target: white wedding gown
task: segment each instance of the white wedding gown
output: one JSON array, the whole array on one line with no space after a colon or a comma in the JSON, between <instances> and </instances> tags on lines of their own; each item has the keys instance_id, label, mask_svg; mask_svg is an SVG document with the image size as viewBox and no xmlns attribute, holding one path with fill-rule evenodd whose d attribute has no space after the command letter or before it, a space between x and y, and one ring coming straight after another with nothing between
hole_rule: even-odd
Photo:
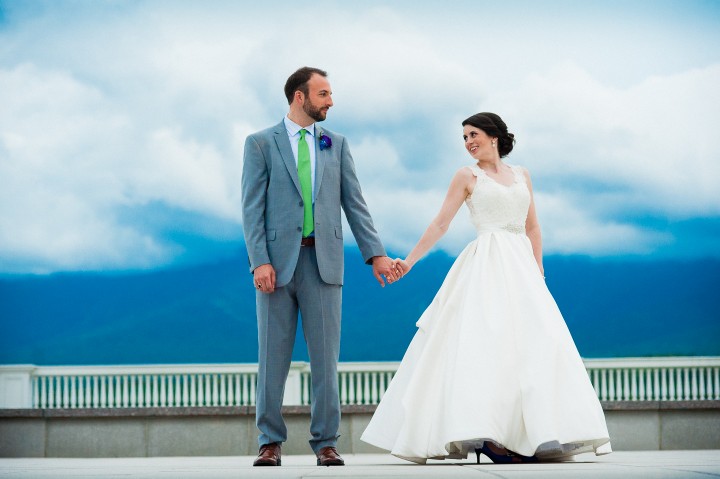
<instances>
[{"instance_id":1,"label":"white wedding gown","mask_svg":"<svg viewBox=\"0 0 720 479\"><path fill-rule=\"evenodd\" d=\"M609 453L611 449L603 411L565 322L539 271L524 227L531 198L521 167L513 166L514 183L508 186L497 183L475 165L470 167L477 179L473 193L465 200L478 235L459 255L432 302L417 323L418 330L407 350L400 366L361 439L410 461L424 463L427 459L464 458L488 440L523 455L556 460L584 452Z\"/></svg>"}]
</instances>

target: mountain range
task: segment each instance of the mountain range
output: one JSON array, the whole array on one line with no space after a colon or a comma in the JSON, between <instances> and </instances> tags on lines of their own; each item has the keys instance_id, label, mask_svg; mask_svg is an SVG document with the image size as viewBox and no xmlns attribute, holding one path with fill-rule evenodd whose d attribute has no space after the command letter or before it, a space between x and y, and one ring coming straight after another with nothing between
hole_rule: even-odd
<instances>
[{"instance_id":1,"label":"mountain range","mask_svg":"<svg viewBox=\"0 0 720 479\"><path fill-rule=\"evenodd\" d=\"M44 276L6 276L0 278L0 364L75 365L106 364L233 363L257 362L257 330L255 316L255 294L244 251L219 262L152 271L115 273L60 273ZM552 255L545 259L547 282L583 357L667 356L672 355L720 355L720 260L681 261L620 258L609 259ZM399 361L416 330L415 323L432 299L454 259L439 251L422 260L404 280L381 289L355 248L347 248L344 286L341 361ZM300 327L293 359L308 360Z\"/></svg>"}]
</instances>

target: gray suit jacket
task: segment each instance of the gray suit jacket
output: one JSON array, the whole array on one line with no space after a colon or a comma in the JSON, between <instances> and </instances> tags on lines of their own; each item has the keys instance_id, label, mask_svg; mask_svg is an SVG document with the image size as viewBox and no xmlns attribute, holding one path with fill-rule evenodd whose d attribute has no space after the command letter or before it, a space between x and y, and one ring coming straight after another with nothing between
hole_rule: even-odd
<instances>
[{"instance_id":1,"label":"gray suit jacket","mask_svg":"<svg viewBox=\"0 0 720 479\"><path fill-rule=\"evenodd\" d=\"M243 226L251 272L260 265L270 263L276 270L276 287L284 286L291 280L299 254L303 220L303 203L296 163L284 123L282 120L278 125L248 136L245 143L242 180ZM366 263L374 256L385 256L385 250L375 229L357 178L353 161L345 137L321 128L316 123L316 162L314 219L317 263L322 280L327 283L341 285L343 281L344 265L342 224L340 211L342 207ZM328 148L320 149L319 140L322 135L328 136L333 144Z\"/></svg>"}]
</instances>

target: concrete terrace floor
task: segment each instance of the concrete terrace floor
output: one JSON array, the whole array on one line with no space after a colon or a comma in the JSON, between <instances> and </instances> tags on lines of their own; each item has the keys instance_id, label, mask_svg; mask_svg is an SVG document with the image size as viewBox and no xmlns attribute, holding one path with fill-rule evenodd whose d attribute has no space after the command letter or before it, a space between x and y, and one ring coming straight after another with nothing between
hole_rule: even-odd
<instances>
[{"instance_id":1,"label":"concrete terrace floor","mask_svg":"<svg viewBox=\"0 0 720 479\"><path fill-rule=\"evenodd\" d=\"M176 479L199 478L318 478L329 477L352 478L520 478L616 478L620 479L647 478L674 478L683 479L720 477L720 450L700 451L644 451L632 452L622 451L599 457L589 454L581 455L573 462L518 465L497 465L484 461L479 466L469 459L465 461L435 461L423 466L412 464L388 455L376 454L344 455L347 465L343 467L316 467L314 455L285 456L281 467L252 467L253 456L223 457L101 458L97 459L75 458L22 458L0 459L0 478L170 478Z\"/></svg>"}]
</instances>

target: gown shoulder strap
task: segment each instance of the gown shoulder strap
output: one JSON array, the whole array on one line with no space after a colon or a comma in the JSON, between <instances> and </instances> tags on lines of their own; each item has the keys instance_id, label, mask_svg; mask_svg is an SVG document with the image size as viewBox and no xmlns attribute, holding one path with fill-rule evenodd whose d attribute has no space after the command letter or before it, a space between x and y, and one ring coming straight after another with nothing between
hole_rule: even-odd
<instances>
[{"instance_id":1,"label":"gown shoulder strap","mask_svg":"<svg viewBox=\"0 0 720 479\"><path fill-rule=\"evenodd\" d=\"M465 167L467 168L472 172L474 176L478 177L482 175L482 171L480 167L476 165L469 165Z\"/></svg>"}]
</instances>

